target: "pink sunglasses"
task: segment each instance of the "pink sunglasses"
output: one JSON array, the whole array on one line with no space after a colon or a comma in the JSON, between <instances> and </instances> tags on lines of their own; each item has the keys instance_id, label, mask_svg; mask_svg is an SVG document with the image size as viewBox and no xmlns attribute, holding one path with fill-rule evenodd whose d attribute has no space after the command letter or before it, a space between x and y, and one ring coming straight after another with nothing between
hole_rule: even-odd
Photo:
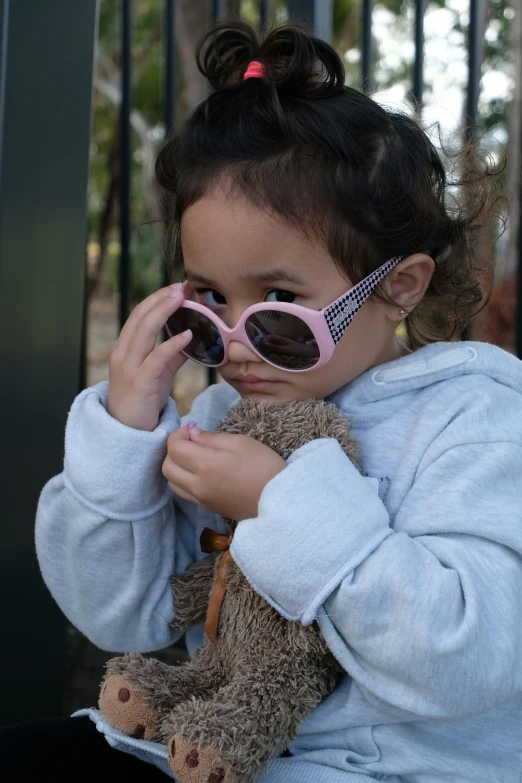
<instances>
[{"instance_id":1,"label":"pink sunglasses","mask_svg":"<svg viewBox=\"0 0 522 783\"><path fill-rule=\"evenodd\" d=\"M228 361L228 346L231 341L239 341L255 351L263 360L276 367L295 372L319 368L328 362L351 321L378 284L406 256L400 255L389 260L327 307L317 311L298 305L280 302L256 304L246 309L235 327L229 328L211 309L186 299L167 321L166 329L170 337L190 329L194 337L182 353L195 361L208 367L219 367Z\"/></svg>"}]
</instances>

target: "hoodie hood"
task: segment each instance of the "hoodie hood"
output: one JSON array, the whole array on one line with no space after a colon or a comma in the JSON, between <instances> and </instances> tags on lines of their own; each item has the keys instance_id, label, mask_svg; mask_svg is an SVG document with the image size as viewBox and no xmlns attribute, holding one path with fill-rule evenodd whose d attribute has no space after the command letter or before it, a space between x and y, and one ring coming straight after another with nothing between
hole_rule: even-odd
<instances>
[{"instance_id":1,"label":"hoodie hood","mask_svg":"<svg viewBox=\"0 0 522 783\"><path fill-rule=\"evenodd\" d=\"M498 347L487 343L472 341L462 342L438 342L423 347L408 355L368 370L330 396L329 400L343 408L341 401L350 400L350 403L365 402L374 402L385 398L410 392L456 376L471 375L483 375L520 393L522 406L522 362L517 357Z\"/></svg>"}]
</instances>

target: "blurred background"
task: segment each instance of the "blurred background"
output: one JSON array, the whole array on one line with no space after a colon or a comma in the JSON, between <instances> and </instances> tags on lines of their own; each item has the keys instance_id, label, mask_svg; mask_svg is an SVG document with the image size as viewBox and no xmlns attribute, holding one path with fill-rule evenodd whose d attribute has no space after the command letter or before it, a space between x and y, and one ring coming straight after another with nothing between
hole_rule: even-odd
<instances>
[{"instance_id":1,"label":"blurred background","mask_svg":"<svg viewBox=\"0 0 522 783\"><path fill-rule=\"evenodd\" d=\"M220 18L242 18L260 30L295 17L331 43L343 58L348 85L369 91L377 101L418 114L436 145L442 138L446 162L472 135L480 136L483 150L495 160L508 152L508 164L497 188L510 206L505 230L499 240L492 229L480 236L476 248L493 294L489 303L462 337L490 342L522 357L522 315L518 308L521 257L519 237L522 131L522 12L520 0L100 0L72 4L67 0L0 0L0 345L2 361L1 401L4 409L2 491L6 510L6 537L0 549L0 585L8 600L1 661L12 672L0 708L0 723L64 713L95 704L104 661L113 655L97 650L65 622L44 588L35 561L32 529L37 498L44 483L62 469L64 420L74 397L81 389L108 378L108 358L120 329L134 305L164 283L161 206L153 176L154 156L167 134L177 131L194 105L206 95L206 85L194 62L196 41L210 21ZM212 372L188 362L176 378L173 394L183 414L206 384L220 380ZM157 655L171 662L184 658L184 651L180 645Z\"/></svg>"}]
</instances>

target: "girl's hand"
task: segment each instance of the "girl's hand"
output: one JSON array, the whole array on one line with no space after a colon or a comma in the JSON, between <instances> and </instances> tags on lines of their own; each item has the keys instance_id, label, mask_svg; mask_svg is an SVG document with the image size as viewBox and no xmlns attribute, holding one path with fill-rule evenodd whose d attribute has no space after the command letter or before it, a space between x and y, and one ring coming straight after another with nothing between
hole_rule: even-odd
<instances>
[{"instance_id":1,"label":"girl's hand","mask_svg":"<svg viewBox=\"0 0 522 783\"><path fill-rule=\"evenodd\" d=\"M201 507L237 521L257 516L258 502L262 491L268 482L286 467L285 461L273 450L246 435L207 432L188 425L171 433L168 440L168 453L162 468L163 475L167 478L171 487L181 498L194 502Z\"/></svg>"},{"instance_id":2,"label":"girl's hand","mask_svg":"<svg viewBox=\"0 0 522 783\"><path fill-rule=\"evenodd\" d=\"M171 391L175 374L186 361L186 357L179 352L190 343L192 335L190 331L173 337L155 347L157 337L170 315L178 309L184 299L183 284L176 284L158 290L137 305L124 325L111 353L109 365L108 413L123 424L138 430L152 431L157 427L160 413L166 404Z\"/></svg>"}]
</instances>

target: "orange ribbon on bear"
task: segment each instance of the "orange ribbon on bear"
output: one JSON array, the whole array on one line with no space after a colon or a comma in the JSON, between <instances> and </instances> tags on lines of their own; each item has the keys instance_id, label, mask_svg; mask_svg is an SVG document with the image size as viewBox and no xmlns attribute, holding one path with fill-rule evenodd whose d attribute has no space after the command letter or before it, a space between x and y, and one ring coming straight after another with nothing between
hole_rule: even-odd
<instances>
[{"instance_id":1,"label":"orange ribbon on bear","mask_svg":"<svg viewBox=\"0 0 522 783\"><path fill-rule=\"evenodd\" d=\"M214 641L217 635L221 609L228 581L228 577L225 574L226 566L234 562L229 550L233 537L232 535L228 536L221 534L210 528L205 528L200 537L201 550L205 553L224 552L220 562L213 590L210 599L205 625L205 631L211 640Z\"/></svg>"}]
</instances>

